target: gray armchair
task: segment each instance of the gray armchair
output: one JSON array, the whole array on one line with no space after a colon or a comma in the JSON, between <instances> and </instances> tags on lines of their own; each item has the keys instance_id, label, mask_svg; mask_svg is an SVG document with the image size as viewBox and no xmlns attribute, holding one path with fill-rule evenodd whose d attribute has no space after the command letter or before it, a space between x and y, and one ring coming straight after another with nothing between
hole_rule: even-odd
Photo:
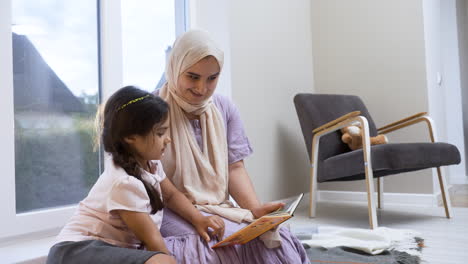
<instances>
[{"instance_id":1,"label":"gray armchair","mask_svg":"<svg viewBox=\"0 0 468 264\"><path fill-rule=\"evenodd\" d=\"M378 208L382 207L383 182L381 182L381 177L401 173L436 167L446 215L449 219L451 215L451 207L445 178L442 174L440 167L460 163L460 154L454 145L436 142L436 138L433 120L425 113L420 113L398 121L377 129L368 111L360 98L356 96L346 95L306 94L297 94L294 98L294 102L311 163L310 184L310 217L315 217L316 212L317 182L365 180L367 189L369 221L371 229L378 227L376 212L373 178L377 178L378 200ZM380 145L370 146L369 137L375 136L379 134L387 134L400 129L421 122L427 122L431 143L391 143ZM352 151L342 142L340 129L357 121L362 125L363 149Z\"/></svg>"}]
</instances>

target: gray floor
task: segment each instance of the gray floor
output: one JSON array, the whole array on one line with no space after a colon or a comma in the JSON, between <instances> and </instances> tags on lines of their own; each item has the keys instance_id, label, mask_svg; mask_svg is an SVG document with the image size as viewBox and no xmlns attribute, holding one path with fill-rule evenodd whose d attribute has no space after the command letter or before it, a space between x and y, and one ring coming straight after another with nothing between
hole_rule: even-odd
<instances>
[{"instance_id":1,"label":"gray floor","mask_svg":"<svg viewBox=\"0 0 468 264\"><path fill-rule=\"evenodd\" d=\"M453 208L453 218L449 219L445 218L443 207L430 207L400 206L387 204L384 209L378 210L378 216L379 226L401 229L411 229L420 232L425 240L425 247L423 250L423 259L424 263L437 264L461 264L468 263L468 208L456 207ZM317 217L313 219L308 218L308 206L307 201L303 201L290 222L293 227L320 225L333 225L345 227L362 228L368 228L368 217L366 204L362 203L331 203L319 202L317 208Z\"/></svg>"},{"instance_id":2,"label":"gray floor","mask_svg":"<svg viewBox=\"0 0 468 264\"><path fill-rule=\"evenodd\" d=\"M455 184L457 185L452 185L450 189L449 188L449 192L452 202L452 206L457 207L468 207L468 184ZM439 199L439 206L442 206L442 200L440 196Z\"/></svg>"},{"instance_id":3,"label":"gray floor","mask_svg":"<svg viewBox=\"0 0 468 264\"><path fill-rule=\"evenodd\" d=\"M391 228L416 230L420 232L425 240L426 247L423 251L424 264L464 264L468 262L468 185L460 185L450 191L453 202L453 219L446 219L443 207L417 207L386 205L384 209L378 211L379 225ZM317 217L313 219L308 218L308 206L307 199L304 199L292 219L288 221L290 225L298 227L303 226L335 225L343 227L362 228L368 228L367 206L363 203L319 203L317 209ZM45 257L50 247L54 242L54 237L46 238L3 248L0 247L0 254L3 258L1 263L17 263L26 264L45 263ZM5 255L16 256L21 256L22 262L5 260ZM26 253L25 248L29 249Z\"/></svg>"}]
</instances>

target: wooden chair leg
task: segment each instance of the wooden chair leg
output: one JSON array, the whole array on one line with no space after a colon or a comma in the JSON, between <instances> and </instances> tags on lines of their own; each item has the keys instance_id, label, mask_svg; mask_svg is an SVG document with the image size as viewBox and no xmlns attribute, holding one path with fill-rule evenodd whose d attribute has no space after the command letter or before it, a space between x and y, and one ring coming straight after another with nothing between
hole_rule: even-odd
<instances>
[{"instance_id":1,"label":"wooden chair leg","mask_svg":"<svg viewBox=\"0 0 468 264\"><path fill-rule=\"evenodd\" d=\"M363 141L363 156L364 164L367 190L368 208L369 220L370 228L374 229L378 227L378 223L374 195L374 180L372 166L370 144L370 140L368 124L367 120L363 117L359 117L359 120L363 129L361 130Z\"/></svg>"},{"instance_id":2,"label":"wooden chair leg","mask_svg":"<svg viewBox=\"0 0 468 264\"><path fill-rule=\"evenodd\" d=\"M372 171L370 169L370 174L369 171L368 166L366 166L366 180L368 207L369 221L370 229L374 229L378 227L378 222L377 218L375 202L374 195L374 182L368 177L367 176L368 174L373 175Z\"/></svg>"},{"instance_id":3,"label":"wooden chair leg","mask_svg":"<svg viewBox=\"0 0 468 264\"><path fill-rule=\"evenodd\" d=\"M309 208L309 217L313 219L316 215L317 193L317 181L318 153L318 149L319 137L313 137L311 156L310 180L310 187Z\"/></svg>"},{"instance_id":4,"label":"wooden chair leg","mask_svg":"<svg viewBox=\"0 0 468 264\"><path fill-rule=\"evenodd\" d=\"M447 187L447 183L445 177L443 177L440 167L437 167L437 172L440 186L441 190L441 194L445 210L446 216L447 218L451 218L452 214L451 209L451 203ZM437 135L434 120L428 116L422 118L427 124L428 125L429 135L432 142L437 142Z\"/></svg>"},{"instance_id":5,"label":"wooden chair leg","mask_svg":"<svg viewBox=\"0 0 468 264\"><path fill-rule=\"evenodd\" d=\"M378 209L382 209L383 207L383 191L384 179L382 177L378 177L380 178L377 178L377 182L378 200Z\"/></svg>"},{"instance_id":6,"label":"wooden chair leg","mask_svg":"<svg viewBox=\"0 0 468 264\"><path fill-rule=\"evenodd\" d=\"M447 218L451 218L452 215L451 204L450 196L448 192L446 180L444 176L442 175L441 168L439 167L437 167L437 172L440 186L441 190L441 194L445 210L445 213Z\"/></svg>"}]
</instances>

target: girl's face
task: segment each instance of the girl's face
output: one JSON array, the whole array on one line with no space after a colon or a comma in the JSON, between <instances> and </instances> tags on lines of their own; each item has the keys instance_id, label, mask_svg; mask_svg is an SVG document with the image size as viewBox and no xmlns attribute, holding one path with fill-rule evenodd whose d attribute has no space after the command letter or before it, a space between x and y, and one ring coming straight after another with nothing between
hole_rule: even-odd
<instances>
[{"instance_id":1,"label":"girl's face","mask_svg":"<svg viewBox=\"0 0 468 264\"><path fill-rule=\"evenodd\" d=\"M144 136L138 135L133 135L125 138L125 140L132 148L136 152L138 161L140 162L140 165L144 166L148 160L157 160L161 159L164 153L166 147L171 141L168 131L169 119L168 117L163 124L158 124L154 126L150 133Z\"/></svg>"},{"instance_id":2,"label":"girl's face","mask_svg":"<svg viewBox=\"0 0 468 264\"><path fill-rule=\"evenodd\" d=\"M220 72L220 68L218 62L213 56L209 56L204 58L189 68L179 76L178 81L178 85L176 91L177 95L181 96L183 98L189 103L194 104L198 104L211 97L215 90Z\"/></svg>"}]
</instances>

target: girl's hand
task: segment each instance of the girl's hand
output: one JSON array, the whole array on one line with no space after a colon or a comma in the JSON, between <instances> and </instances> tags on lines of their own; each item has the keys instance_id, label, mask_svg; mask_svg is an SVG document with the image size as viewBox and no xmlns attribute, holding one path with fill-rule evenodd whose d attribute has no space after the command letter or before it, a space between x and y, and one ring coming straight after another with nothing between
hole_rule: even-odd
<instances>
[{"instance_id":1,"label":"girl's hand","mask_svg":"<svg viewBox=\"0 0 468 264\"><path fill-rule=\"evenodd\" d=\"M283 207L286 204L282 203L270 202L271 203L266 203L252 209L251 208L252 215L253 213L254 218L259 218L262 216L275 211Z\"/></svg>"},{"instance_id":2,"label":"girl's hand","mask_svg":"<svg viewBox=\"0 0 468 264\"><path fill-rule=\"evenodd\" d=\"M147 262L146 260L145 264L177 264L176 260L174 257L164 254L158 254L151 257Z\"/></svg>"},{"instance_id":3,"label":"girl's hand","mask_svg":"<svg viewBox=\"0 0 468 264\"><path fill-rule=\"evenodd\" d=\"M208 242L210 241L210 235L216 235L219 240L223 239L225 229L225 225L223 219L220 217L216 215L208 216L203 216L203 215L193 223L194 226L197 231L204 240ZM211 228L213 231L209 233L208 228Z\"/></svg>"}]
</instances>

